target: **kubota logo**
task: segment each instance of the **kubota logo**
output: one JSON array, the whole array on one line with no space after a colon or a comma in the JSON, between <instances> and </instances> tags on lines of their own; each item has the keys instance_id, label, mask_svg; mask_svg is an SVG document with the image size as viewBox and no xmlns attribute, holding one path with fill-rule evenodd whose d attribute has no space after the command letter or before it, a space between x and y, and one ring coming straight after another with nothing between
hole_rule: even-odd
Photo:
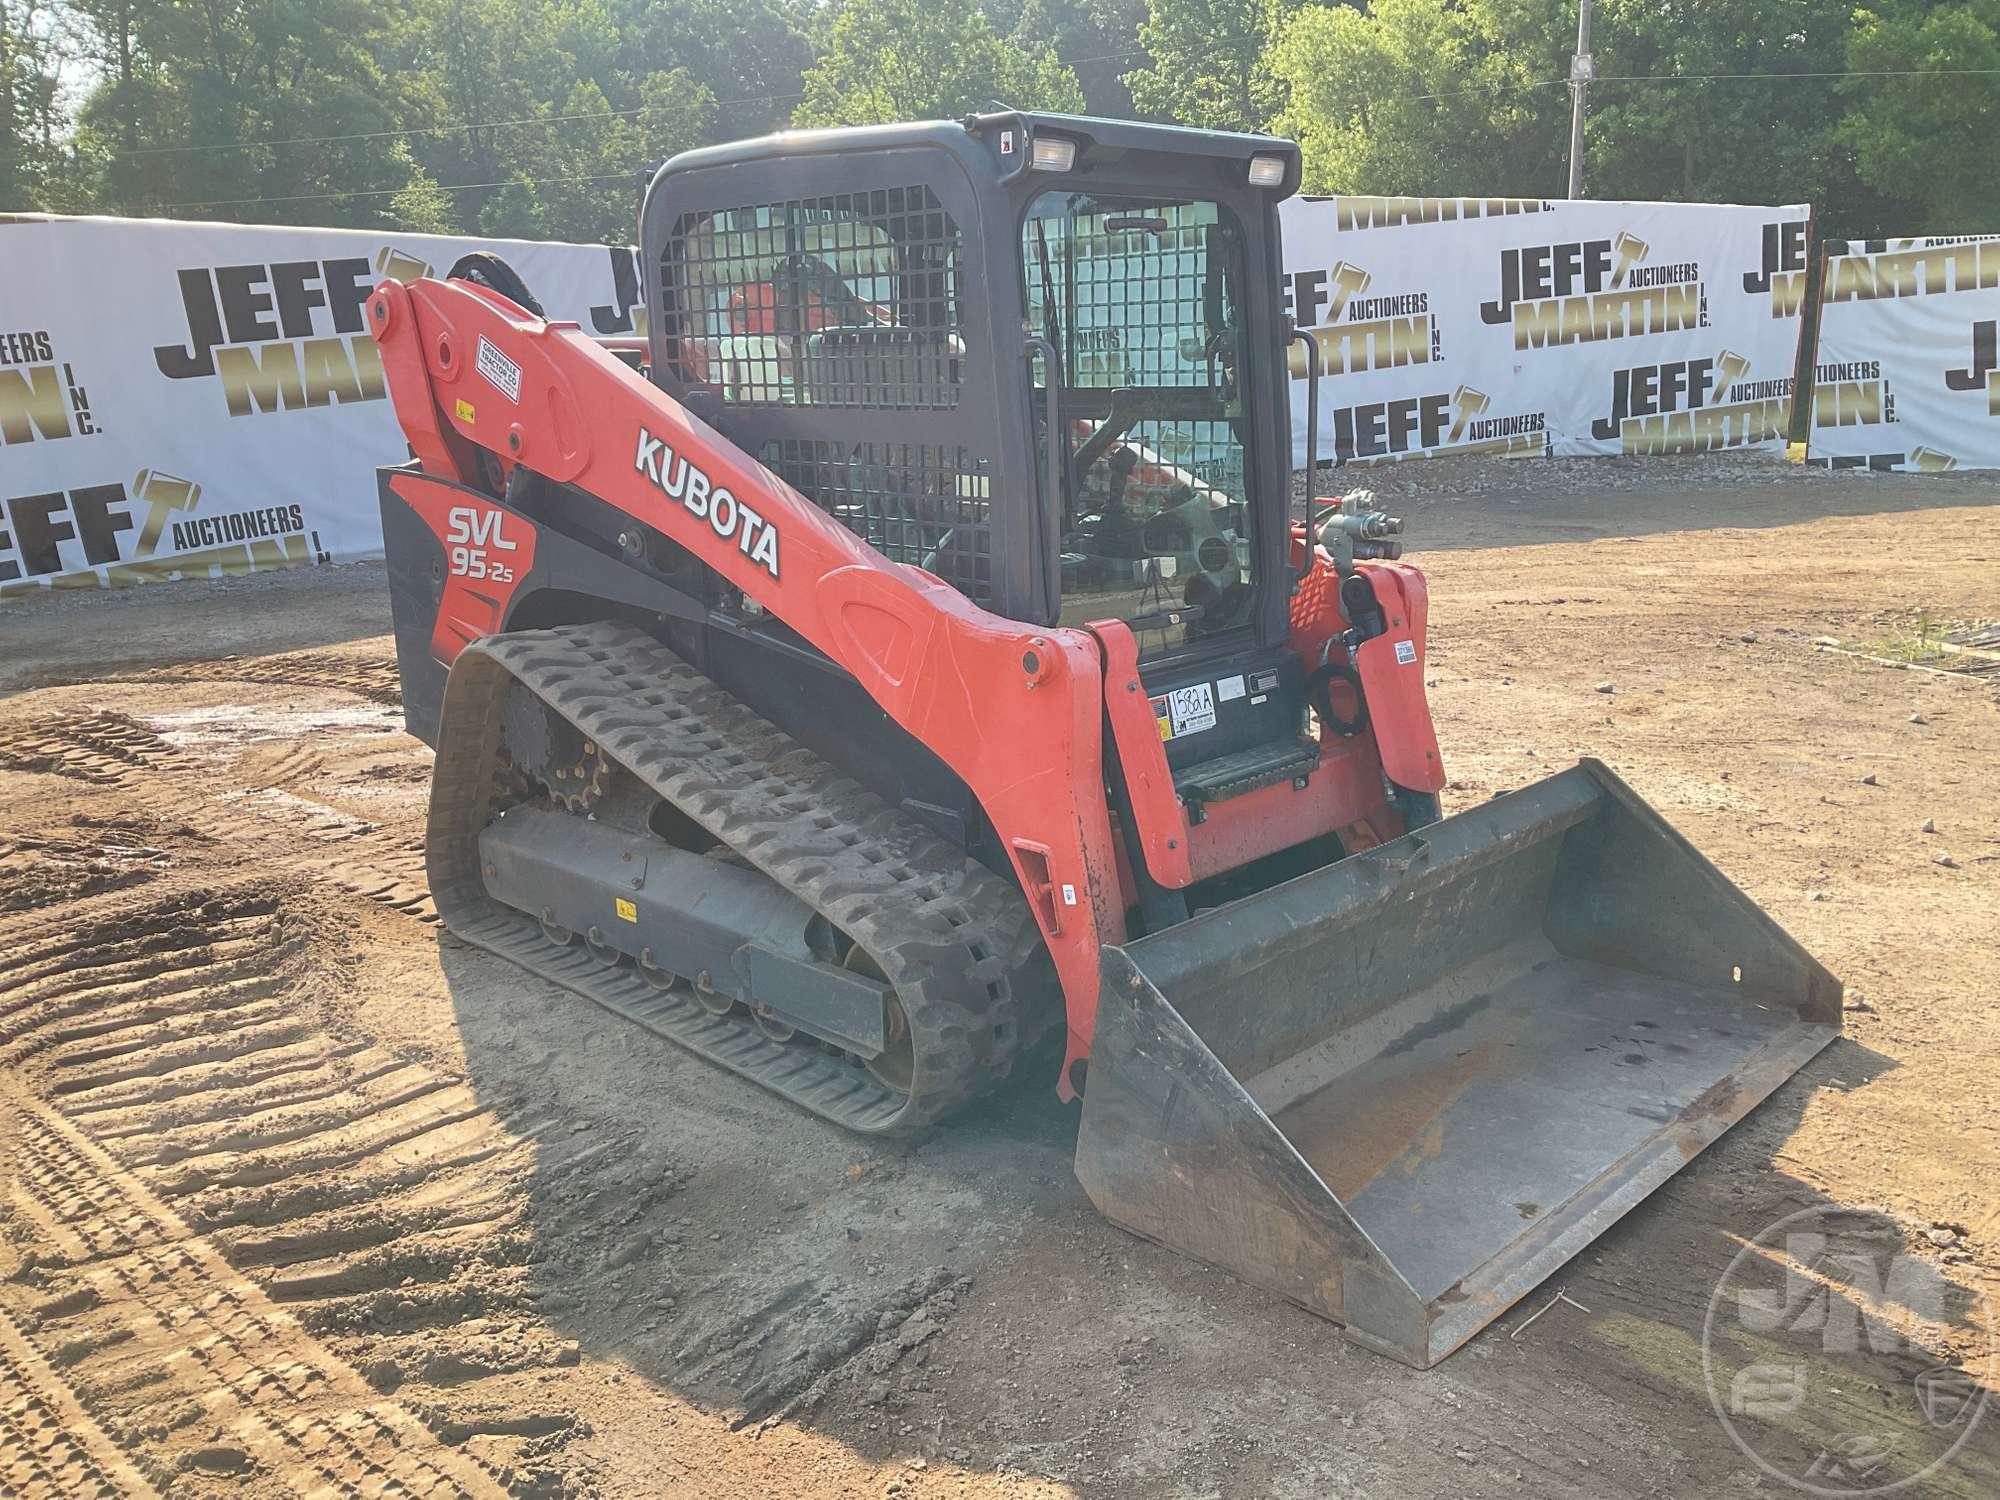
<instances>
[{"instance_id":1,"label":"kubota logo","mask_svg":"<svg viewBox=\"0 0 2000 1500\"><path fill-rule=\"evenodd\" d=\"M681 503L692 516L706 520L719 539L735 542L740 552L754 564L763 567L774 581L780 573L778 529L728 489L714 485L705 471L684 455L677 455L663 440L639 429L634 466L669 499Z\"/></svg>"}]
</instances>

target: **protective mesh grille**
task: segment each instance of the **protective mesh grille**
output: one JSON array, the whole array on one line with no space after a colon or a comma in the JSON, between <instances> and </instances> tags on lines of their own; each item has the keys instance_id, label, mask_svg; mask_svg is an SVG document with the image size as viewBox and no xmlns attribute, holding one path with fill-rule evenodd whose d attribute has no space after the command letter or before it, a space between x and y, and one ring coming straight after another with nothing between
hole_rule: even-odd
<instances>
[{"instance_id":1,"label":"protective mesh grille","mask_svg":"<svg viewBox=\"0 0 2000 1500\"><path fill-rule=\"evenodd\" d=\"M1069 366L1064 379L1071 388L1203 388L1215 384L1218 338L1204 336L1236 321L1226 281L1209 276L1218 208L1212 203L1133 203L1111 211L1031 218L1022 231L1030 332L1049 335L1051 313L1064 332Z\"/></svg>"},{"instance_id":2,"label":"protective mesh grille","mask_svg":"<svg viewBox=\"0 0 2000 1500\"><path fill-rule=\"evenodd\" d=\"M669 354L683 379L709 385L731 406L814 406L906 410L954 408L959 400L963 355L958 288L960 228L927 187L914 185L684 214L678 219L663 251L663 301L673 339Z\"/></svg>"},{"instance_id":3,"label":"protective mesh grille","mask_svg":"<svg viewBox=\"0 0 2000 1500\"><path fill-rule=\"evenodd\" d=\"M965 448L939 445L773 440L757 454L761 462L889 558L928 569L978 602L990 603L992 587L990 480L983 460L973 459Z\"/></svg>"}]
</instances>

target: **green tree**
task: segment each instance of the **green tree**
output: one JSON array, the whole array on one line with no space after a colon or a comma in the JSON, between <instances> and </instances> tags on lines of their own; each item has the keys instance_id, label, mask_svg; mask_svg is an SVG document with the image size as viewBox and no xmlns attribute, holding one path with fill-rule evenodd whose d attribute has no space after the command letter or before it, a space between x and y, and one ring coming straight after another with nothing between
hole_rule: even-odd
<instances>
[{"instance_id":1,"label":"green tree","mask_svg":"<svg viewBox=\"0 0 2000 1500\"><path fill-rule=\"evenodd\" d=\"M387 0L205 0L201 3L117 5L113 0L79 0L96 37L100 79L80 110L74 145L96 169L95 198L102 207L138 213L184 208L189 215L287 222L382 223L390 195L407 184L410 158L383 123L397 112L397 88L384 64L389 31L398 14Z\"/></svg>"},{"instance_id":2,"label":"green tree","mask_svg":"<svg viewBox=\"0 0 2000 1500\"><path fill-rule=\"evenodd\" d=\"M714 109L713 97L682 70L647 79L639 91L640 103L630 114L613 112L609 100L593 81L576 83L555 113L567 121L565 128L523 135L534 139L517 153L513 181L487 201L478 220L482 232L498 236L631 243L637 232L641 168L698 144L708 129Z\"/></svg>"},{"instance_id":3,"label":"green tree","mask_svg":"<svg viewBox=\"0 0 2000 1500\"><path fill-rule=\"evenodd\" d=\"M804 80L804 97L793 119L801 126L832 126L955 117L1000 101L1017 107L1080 111L1084 102L1074 74L1047 47L1035 54L1003 41L971 0L846 0L831 21L819 60Z\"/></svg>"},{"instance_id":4,"label":"green tree","mask_svg":"<svg viewBox=\"0 0 2000 1500\"><path fill-rule=\"evenodd\" d=\"M1150 64L1124 74L1136 110L1150 117L1213 129L1258 130L1284 108L1288 81L1273 66L1272 49L1301 0L1150 0L1148 14L1136 33Z\"/></svg>"},{"instance_id":5,"label":"green tree","mask_svg":"<svg viewBox=\"0 0 2000 1500\"><path fill-rule=\"evenodd\" d=\"M1290 100L1275 124L1301 142L1308 192L1513 196L1544 196L1562 190L1568 115L1566 91L1546 81L1565 77L1574 26L1551 7L1526 0L1376 0L1369 11L1323 7L1303 11L1288 23L1269 56L1269 65Z\"/></svg>"},{"instance_id":6,"label":"green tree","mask_svg":"<svg viewBox=\"0 0 2000 1500\"><path fill-rule=\"evenodd\" d=\"M1147 0L987 0L983 8L995 31L1032 56L1050 51L1076 74L1085 113L1112 118L1130 117L1134 112L1132 97L1123 75L1146 60L1137 33L1147 14Z\"/></svg>"},{"instance_id":7,"label":"green tree","mask_svg":"<svg viewBox=\"0 0 2000 1500\"><path fill-rule=\"evenodd\" d=\"M66 101L65 77L85 53L85 42L72 11L50 0L0 0L0 208L59 209L71 207L75 192L69 139L72 123Z\"/></svg>"},{"instance_id":8,"label":"green tree","mask_svg":"<svg viewBox=\"0 0 2000 1500\"><path fill-rule=\"evenodd\" d=\"M703 141L733 140L768 132L785 126L801 96L803 75L814 61L808 27L818 7L810 0L679 0L669 7L654 0L613 0L612 16L620 37L617 66L633 78L681 70L701 83L716 104Z\"/></svg>"},{"instance_id":9,"label":"green tree","mask_svg":"<svg viewBox=\"0 0 2000 1500\"><path fill-rule=\"evenodd\" d=\"M409 184L390 197L389 218L394 227L415 233L450 234L457 232L456 211L452 196L418 163L411 161Z\"/></svg>"},{"instance_id":10,"label":"green tree","mask_svg":"<svg viewBox=\"0 0 2000 1500\"><path fill-rule=\"evenodd\" d=\"M1902 217L1893 222L1852 229L1859 233L1944 234L2000 230L2000 152L1995 149L1993 121L2000 116L2000 75L1931 77L1899 76L1849 79L1842 90L1849 104L1836 131L1838 140L1851 151L1861 183L1900 202ZM1906 0L1876 0L1870 8L1858 11L1847 53L1848 67L1859 72L1962 69L2000 70L2000 0L1957 0L1943 5Z\"/></svg>"},{"instance_id":11,"label":"green tree","mask_svg":"<svg viewBox=\"0 0 2000 1500\"><path fill-rule=\"evenodd\" d=\"M1592 88L1586 149L1586 191L1592 196L1751 202L1845 199L1853 186L1851 168L1832 131L1839 112L1838 84L1825 74L1841 71L1852 12L1851 0L1605 0L1598 25L1598 72L1612 76ZM1615 75L1664 75L1623 80Z\"/></svg>"}]
</instances>

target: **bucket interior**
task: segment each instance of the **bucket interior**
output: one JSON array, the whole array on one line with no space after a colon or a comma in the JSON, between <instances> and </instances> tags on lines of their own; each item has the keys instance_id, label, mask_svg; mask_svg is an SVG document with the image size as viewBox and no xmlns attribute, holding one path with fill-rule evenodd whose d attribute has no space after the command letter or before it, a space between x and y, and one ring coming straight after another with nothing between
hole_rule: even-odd
<instances>
[{"instance_id":1,"label":"bucket interior","mask_svg":"<svg viewBox=\"0 0 2000 1500\"><path fill-rule=\"evenodd\" d=\"M1424 1300L1434 1300L1588 1188L1608 1167L1635 1154L1715 1090L1727 1092L1738 1061L1796 1024L1794 1014L1744 1006L1735 996L1559 955L1539 934L1479 959L1477 979L1459 973L1376 1014L1365 1043L1310 1052L1244 1081L1250 1096Z\"/></svg>"},{"instance_id":2,"label":"bucket interior","mask_svg":"<svg viewBox=\"0 0 2000 1500\"><path fill-rule=\"evenodd\" d=\"M1122 989L1108 965L1077 1167L1101 1208L1127 1226L1233 1268L1354 1326L1357 1258L1417 1311L1382 1315L1391 1352L1425 1364L1489 1321L1717 1136L1836 1033L1838 984L1608 772L1582 767L1383 847L1127 945ZM1284 1233L1243 1234L1275 1212L1295 1220ZM1332 1225L1326 1265L1302 1272ZM1286 1179L1273 1192L1251 1180L1261 1173ZM1194 1186L1197 1172L1243 1180Z\"/></svg>"}]
</instances>

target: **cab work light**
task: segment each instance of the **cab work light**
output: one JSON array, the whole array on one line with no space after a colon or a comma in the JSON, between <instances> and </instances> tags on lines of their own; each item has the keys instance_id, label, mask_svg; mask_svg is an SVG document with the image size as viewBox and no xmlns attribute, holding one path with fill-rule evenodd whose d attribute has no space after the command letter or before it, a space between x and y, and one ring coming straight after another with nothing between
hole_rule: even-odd
<instances>
[{"instance_id":1,"label":"cab work light","mask_svg":"<svg viewBox=\"0 0 2000 1500\"><path fill-rule=\"evenodd\" d=\"M1077 147L1074 140L1056 136L1037 136L1032 143L1032 165L1035 169L1056 172L1068 172L1074 165Z\"/></svg>"},{"instance_id":2,"label":"cab work light","mask_svg":"<svg viewBox=\"0 0 2000 1500\"><path fill-rule=\"evenodd\" d=\"M1248 183L1255 187L1274 188L1280 186L1284 180L1286 163L1284 158L1270 155L1260 155L1251 157L1248 168Z\"/></svg>"}]
</instances>

